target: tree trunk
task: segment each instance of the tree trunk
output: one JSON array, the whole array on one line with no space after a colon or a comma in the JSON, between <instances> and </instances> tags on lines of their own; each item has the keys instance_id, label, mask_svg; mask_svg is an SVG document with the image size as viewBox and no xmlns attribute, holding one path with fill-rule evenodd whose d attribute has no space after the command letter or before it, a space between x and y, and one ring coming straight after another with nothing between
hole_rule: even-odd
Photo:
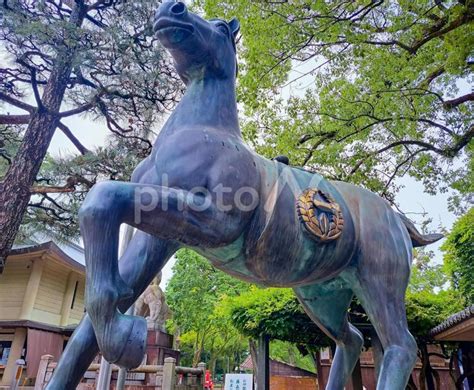
<instances>
[{"instance_id":1,"label":"tree trunk","mask_svg":"<svg viewBox=\"0 0 474 390\"><path fill-rule=\"evenodd\" d=\"M71 73L73 60L75 55L75 46L63 50L55 59L55 64L45 87L42 99L42 105L33 114L26 130L24 138L17 153L0 185L0 274L3 270L4 263L14 241L30 199L30 187L33 185L59 121L58 114ZM70 17L70 23L78 27L82 24L87 9L82 2L76 1Z\"/></svg>"},{"instance_id":2,"label":"tree trunk","mask_svg":"<svg viewBox=\"0 0 474 390\"><path fill-rule=\"evenodd\" d=\"M194 344L194 350L192 363L192 367L197 367L197 366L201 359L201 354L203 350L204 342L204 334L201 339L199 332L198 334L197 332L196 338Z\"/></svg>"},{"instance_id":3,"label":"tree trunk","mask_svg":"<svg viewBox=\"0 0 474 390\"><path fill-rule=\"evenodd\" d=\"M201 347L197 347L194 352L193 356L192 367L197 367L197 366L201 359L202 348Z\"/></svg>"},{"instance_id":4,"label":"tree trunk","mask_svg":"<svg viewBox=\"0 0 474 390\"><path fill-rule=\"evenodd\" d=\"M217 356L216 354L210 358L208 366L212 376L213 374L214 376L215 372L216 366L218 354Z\"/></svg>"}]
</instances>

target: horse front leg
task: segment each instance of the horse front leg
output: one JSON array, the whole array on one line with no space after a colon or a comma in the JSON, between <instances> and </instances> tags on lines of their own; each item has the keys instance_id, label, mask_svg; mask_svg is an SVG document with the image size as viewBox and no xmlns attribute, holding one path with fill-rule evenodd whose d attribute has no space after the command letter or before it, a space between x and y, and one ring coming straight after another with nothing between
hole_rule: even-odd
<instances>
[{"instance_id":1,"label":"horse front leg","mask_svg":"<svg viewBox=\"0 0 474 390\"><path fill-rule=\"evenodd\" d=\"M134 293L119 274L117 260L119 228L122 223L126 223L148 233L170 242L207 247L214 247L236 239L239 223L238 212L230 213L222 213L214 205L212 199L181 190L164 187L120 182L104 182L95 186L88 195L79 213L81 228L85 247L86 265L86 308L91 320L100 350L108 361L130 368L140 365L144 352L147 328L144 318L124 315L117 308L120 302L128 300Z\"/></svg>"},{"instance_id":2,"label":"horse front leg","mask_svg":"<svg viewBox=\"0 0 474 390\"><path fill-rule=\"evenodd\" d=\"M119 311L126 311L136 297L137 299L178 248L177 244L159 239L143 232L138 231L132 239L125 252L119 260L119 271L122 278L134 291L134 297L130 300L120 302ZM51 379L46 388L48 390L72 390L76 388L84 373L99 350L94 330L91 323L90 317L86 314L69 340Z\"/></svg>"}]
</instances>

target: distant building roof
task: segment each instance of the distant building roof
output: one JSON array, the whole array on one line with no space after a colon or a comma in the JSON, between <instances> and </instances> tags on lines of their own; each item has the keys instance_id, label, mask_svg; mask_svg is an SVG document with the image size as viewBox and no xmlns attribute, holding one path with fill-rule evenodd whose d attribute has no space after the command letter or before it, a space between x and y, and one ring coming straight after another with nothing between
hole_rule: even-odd
<instances>
[{"instance_id":1,"label":"distant building roof","mask_svg":"<svg viewBox=\"0 0 474 390\"><path fill-rule=\"evenodd\" d=\"M75 243L71 242L58 241L54 241L49 237L45 235L40 233L36 233L35 235L22 243L13 245L12 251L19 249L38 247L38 245L54 242L54 245L59 249L65 254L76 262L82 265L85 265L85 261L84 250L81 246Z\"/></svg>"},{"instance_id":2,"label":"distant building roof","mask_svg":"<svg viewBox=\"0 0 474 390\"><path fill-rule=\"evenodd\" d=\"M57 244L52 241L48 241L43 243L31 245L15 245L9 253L9 257L24 254L44 251L53 254L58 260L82 273L85 271L84 251L80 247L74 244Z\"/></svg>"},{"instance_id":3,"label":"distant building roof","mask_svg":"<svg viewBox=\"0 0 474 390\"><path fill-rule=\"evenodd\" d=\"M461 311L453 315L430 331L430 335L437 340L446 341L474 341L474 304Z\"/></svg>"}]
</instances>

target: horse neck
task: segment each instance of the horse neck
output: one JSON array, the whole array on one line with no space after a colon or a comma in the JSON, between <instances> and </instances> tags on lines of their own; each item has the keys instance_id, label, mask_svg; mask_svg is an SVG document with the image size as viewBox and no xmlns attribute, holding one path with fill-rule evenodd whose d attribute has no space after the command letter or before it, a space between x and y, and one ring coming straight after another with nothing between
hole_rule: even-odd
<instances>
[{"instance_id":1,"label":"horse neck","mask_svg":"<svg viewBox=\"0 0 474 390\"><path fill-rule=\"evenodd\" d=\"M218 79L214 77L204 77L202 79L191 81L184 96L168 120L163 129L165 132L173 132L178 130L196 128L202 127L211 128L241 137L238 119L235 89L235 79Z\"/></svg>"}]
</instances>

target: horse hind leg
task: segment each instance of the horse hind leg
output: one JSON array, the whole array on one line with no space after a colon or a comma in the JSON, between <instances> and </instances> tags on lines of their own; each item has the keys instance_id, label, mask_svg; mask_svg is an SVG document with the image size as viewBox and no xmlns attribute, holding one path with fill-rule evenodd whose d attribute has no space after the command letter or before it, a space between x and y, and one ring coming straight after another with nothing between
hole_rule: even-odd
<instances>
[{"instance_id":1,"label":"horse hind leg","mask_svg":"<svg viewBox=\"0 0 474 390\"><path fill-rule=\"evenodd\" d=\"M393 252L382 261L375 261L370 263L364 262L359 266L358 280L353 286L355 293L359 299L376 331L383 348L383 356L377 383L377 390L404 390L407 384L416 361L417 353L417 344L408 329L404 299L409 276L409 260L401 252L394 248Z\"/></svg>"},{"instance_id":2,"label":"horse hind leg","mask_svg":"<svg viewBox=\"0 0 474 390\"><path fill-rule=\"evenodd\" d=\"M360 332L348 322L347 315L347 311L354 293L349 288L339 289L334 286L330 286L326 284L320 285L312 285L293 289L305 310L312 320L330 337L336 342L336 351L330 372L326 390L343 390L349 378L360 355L363 344L363 338Z\"/></svg>"}]
</instances>

